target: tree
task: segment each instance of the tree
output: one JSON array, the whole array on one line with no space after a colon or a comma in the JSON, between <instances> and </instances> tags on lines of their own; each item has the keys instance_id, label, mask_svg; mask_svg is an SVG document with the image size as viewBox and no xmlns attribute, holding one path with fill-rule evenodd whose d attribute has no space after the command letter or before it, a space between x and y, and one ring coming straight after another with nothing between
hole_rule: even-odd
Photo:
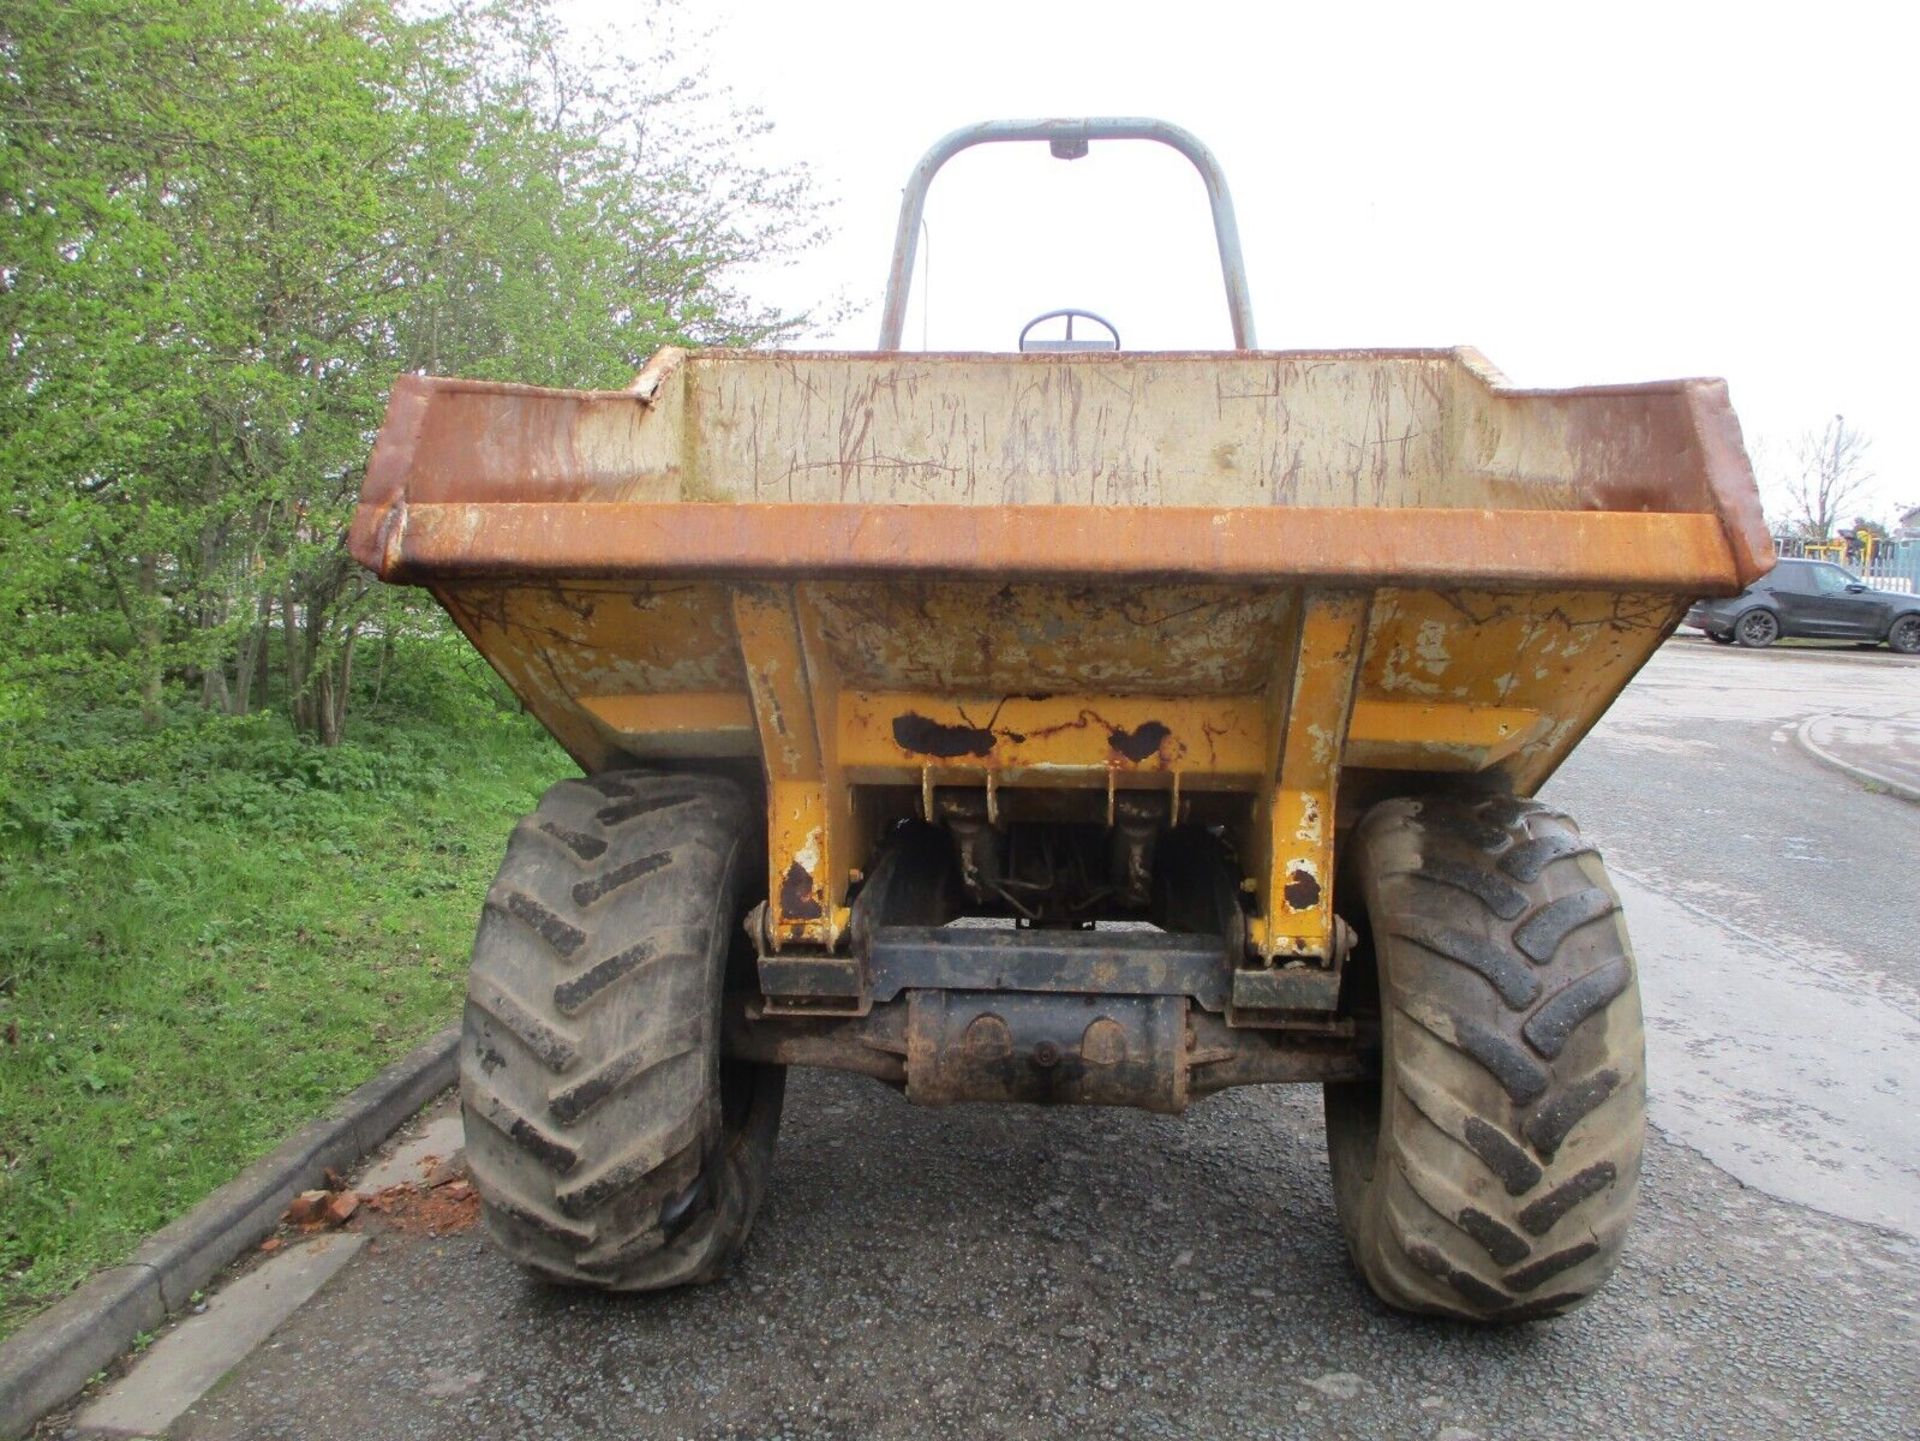
<instances>
[{"instance_id":1,"label":"tree","mask_svg":"<svg viewBox=\"0 0 1920 1441\"><path fill-rule=\"evenodd\" d=\"M1805 540L1826 540L1845 511L1874 478L1866 463L1872 441L1837 415L1819 432L1806 432L1793 449L1794 469L1787 479L1785 488L1793 510L1793 522Z\"/></svg>"},{"instance_id":2,"label":"tree","mask_svg":"<svg viewBox=\"0 0 1920 1441\"><path fill-rule=\"evenodd\" d=\"M365 459L394 375L413 368L575 386L618 386L663 343L757 344L794 334L806 320L757 307L732 284L741 269L790 255L820 238L820 209L804 171L768 171L750 158L764 121L724 106L662 55L585 59L545 0L491 0L418 16L386 0L16 0L0 14L0 210L10 238L0 268L0 469L9 486L0 515L0 686L85 704L133 696L157 723L168 683L190 683L206 706L244 711L277 665L295 725L329 744L342 736L356 646L370 626L393 626L409 601L375 587L343 549ZM0 704L0 727L26 724L35 701Z\"/></svg>"}]
</instances>

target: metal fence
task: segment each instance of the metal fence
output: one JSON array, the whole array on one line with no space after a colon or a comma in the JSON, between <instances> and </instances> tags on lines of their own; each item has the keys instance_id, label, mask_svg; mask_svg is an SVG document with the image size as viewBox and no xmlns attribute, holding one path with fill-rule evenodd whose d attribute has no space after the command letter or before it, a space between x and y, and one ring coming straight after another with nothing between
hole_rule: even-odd
<instances>
[{"instance_id":1,"label":"metal fence","mask_svg":"<svg viewBox=\"0 0 1920 1441\"><path fill-rule=\"evenodd\" d=\"M1920 593L1920 543L1908 542L1891 546L1877 553L1869 564L1862 568L1862 578L1877 589L1910 593Z\"/></svg>"}]
</instances>

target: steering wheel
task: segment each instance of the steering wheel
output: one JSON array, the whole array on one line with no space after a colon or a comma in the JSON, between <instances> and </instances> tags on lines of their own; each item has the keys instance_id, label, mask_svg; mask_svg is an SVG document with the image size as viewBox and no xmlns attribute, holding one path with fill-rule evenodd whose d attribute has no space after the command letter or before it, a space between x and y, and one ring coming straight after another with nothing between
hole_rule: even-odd
<instances>
[{"instance_id":1,"label":"steering wheel","mask_svg":"<svg viewBox=\"0 0 1920 1441\"><path fill-rule=\"evenodd\" d=\"M1017 348L1021 353L1034 352L1117 351L1122 347L1117 329L1110 321L1090 311L1076 308L1065 308L1047 312L1033 318L1021 329ZM1044 322L1064 317L1067 323L1065 339L1028 341L1029 333ZM1073 332L1074 318L1090 320L1107 331L1110 338L1076 339Z\"/></svg>"}]
</instances>

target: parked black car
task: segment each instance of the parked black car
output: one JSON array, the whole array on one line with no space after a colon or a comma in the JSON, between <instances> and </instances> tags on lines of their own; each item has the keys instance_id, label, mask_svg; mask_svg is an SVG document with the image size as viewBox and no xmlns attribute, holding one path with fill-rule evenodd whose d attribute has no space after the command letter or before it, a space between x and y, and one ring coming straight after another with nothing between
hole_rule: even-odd
<instances>
[{"instance_id":1,"label":"parked black car","mask_svg":"<svg viewBox=\"0 0 1920 1441\"><path fill-rule=\"evenodd\" d=\"M1920 654L1920 595L1876 591L1837 564L1801 559L1781 559L1774 570L1734 598L1696 603L1687 613L1684 624L1703 630L1714 642L1760 648L1784 637L1883 642L1902 654Z\"/></svg>"}]
</instances>

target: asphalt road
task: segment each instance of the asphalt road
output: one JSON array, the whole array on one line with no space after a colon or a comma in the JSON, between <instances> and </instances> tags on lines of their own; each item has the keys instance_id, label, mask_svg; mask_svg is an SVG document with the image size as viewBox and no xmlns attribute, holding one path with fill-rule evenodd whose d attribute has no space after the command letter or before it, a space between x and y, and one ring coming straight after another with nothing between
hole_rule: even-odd
<instances>
[{"instance_id":1,"label":"asphalt road","mask_svg":"<svg viewBox=\"0 0 1920 1441\"><path fill-rule=\"evenodd\" d=\"M572 1295L527 1283L475 1234L384 1233L175 1429L185 1438L409 1438L651 1436L1244 1436L1369 1437L1910 1436L1920 1433L1920 964L1920 806L1867 791L1798 751L1790 724L1825 709L1885 714L1920 700L1920 663L1842 652L1737 653L1683 638L1668 646L1545 794L1581 819L1621 878L1649 1007L1651 1130L1641 1216L1619 1274L1594 1304L1555 1322L1495 1332L1403 1319L1375 1303L1347 1265L1334 1221L1314 1090L1230 1092L1175 1120L1128 1113L914 1108L872 1082L796 1073L771 1196L743 1263L712 1289L627 1300Z\"/></svg>"}]
</instances>

